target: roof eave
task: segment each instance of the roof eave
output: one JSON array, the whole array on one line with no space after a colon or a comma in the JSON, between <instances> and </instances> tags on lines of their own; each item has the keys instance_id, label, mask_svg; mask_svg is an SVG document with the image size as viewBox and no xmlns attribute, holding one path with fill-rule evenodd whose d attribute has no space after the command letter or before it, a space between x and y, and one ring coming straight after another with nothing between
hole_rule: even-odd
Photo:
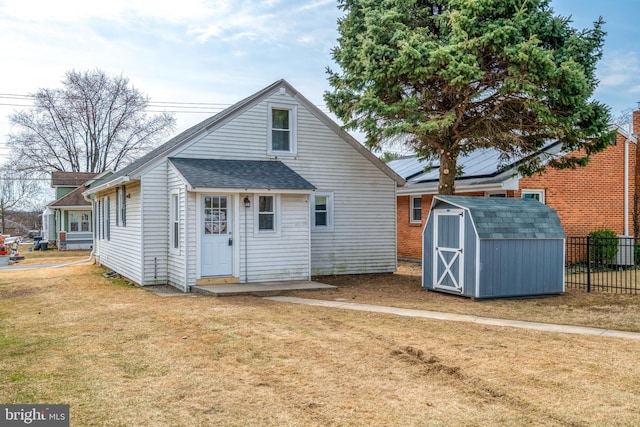
<instances>
[{"instance_id":1,"label":"roof eave","mask_svg":"<svg viewBox=\"0 0 640 427\"><path fill-rule=\"evenodd\" d=\"M227 188L205 187L192 187L191 191L197 193L220 193L227 194L250 193L262 193L285 194L311 194L315 193L316 189L291 189L269 188Z\"/></svg>"},{"instance_id":2,"label":"roof eave","mask_svg":"<svg viewBox=\"0 0 640 427\"><path fill-rule=\"evenodd\" d=\"M118 177L111 181L102 184L92 188L90 188L86 191L82 193L83 197L87 198L86 197L92 194L95 194L100 192L130 181L130 178L127 174L122 176Z\"/></svg>"}]
</instances>

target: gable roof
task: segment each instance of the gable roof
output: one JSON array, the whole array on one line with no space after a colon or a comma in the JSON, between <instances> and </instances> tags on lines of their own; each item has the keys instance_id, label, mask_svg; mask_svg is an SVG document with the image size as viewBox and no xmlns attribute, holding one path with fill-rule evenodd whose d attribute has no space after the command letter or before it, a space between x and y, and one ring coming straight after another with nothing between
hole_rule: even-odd
<instances>
[{"instance_id":1,"label":"gable roof","mask_svg":"<svg viewBox=\"0 0 640 427\"><path fill-rule=\"evenodd\" d=\"M86 172L75 172L53 171L51 174L51 186L54 187L60 186L73 187L78 187L82 185L87 181L99 175L98 173Z\"/></svg>"},{"instance_id":2,"label":"gable roof","mask_svg":"<svg viewBox=\"0 0 640 427\"><path fill-rule=\"evenodd\" d=\"M58 199L47 205L49 207L87 207L91 206L91 202L87 201L82 194L87 188L86 186L80 186L63 196Z\"/></svg>"},{"instance_id":3,"label":"gable roof","mask_svg":"<svg viewBox=\"0 0 640 427\"><path fill-rule=\"evenodd\" d=\"M556 211L544 204L534 199L478 197L468 196L435 196L432 205L432 209L438 207L443 202L469 211L479 238L484 239L557 239L566 237L565 233Z\"/></svg>"},{"instance_id":4,"label":"gable roof","mask_svg":"<svg viewBox=\"0 0 640 427\"><path fill-rule=\"evenodd\" d=\"M170 156L172 151L188 143L196 136L207 132L228 119L236 115L282 88L332 130L350 145L399 185L404 185L404 179L397 174L367 149L353 137L342 129L317 107L303 96L285 80L281 79L263 89L184 131L160 146L115 173L108 179L91 189L90 192L96 192L130 179L136 179L146 166L163 156Z\"/></svg>"},{"instance_id":5,"label":"gable roof","mask_svg":"<svg viewBox=\"0 0 640 427\"><path fill-rule=\"evenodd\" d=\"M279 161L228 160L212 159L169 158L170 163L174 166L192 188L225 188L299 190L315 190L315 187L283 163Z\"/></svg>"}]
</instances>

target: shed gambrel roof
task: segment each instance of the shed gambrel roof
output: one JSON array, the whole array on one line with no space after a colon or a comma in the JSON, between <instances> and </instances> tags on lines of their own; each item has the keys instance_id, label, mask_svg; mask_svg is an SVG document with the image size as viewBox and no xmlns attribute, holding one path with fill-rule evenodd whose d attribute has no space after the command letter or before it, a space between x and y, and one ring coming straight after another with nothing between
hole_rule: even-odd
<instances>
[{"instance_id":1,"label":"shed gambrel roof","mask_svg":"<svg viewBox=\"0 0 640 427\"><path fill-rule=\"evenodd\" d=\"M225 109L219 113L191 127L117 172L100 184L89 190L90 193L98 191L103 188L113 185L120 180L137 179L146 166L165 156L169 157L173 151L188 143L198 136L210 131L225 121L237 115L279 90L283 88L295 99L344 140L388 176L395 181L398 186L404 185L405 180L396 173L332 120L317 107L303 96L285 80L281 79L258 92Z\"/></svg>"},{"instance_id":2,"label":"shed gambrel roof","mask_svg":"<svg viewBox=\"0 0 640 427\"><path fill-rule=\"evenodd\" d=\"M205 159L179 158L169 158L170 163L174 166L191 187L211 188L258 189L301 190L316 190L313 185L283 163L279 161L268 161Z\"/></svg>"},{"instance_id":3,"label":"shed gambrel roof","mask_svg":"<svg viewBox=\"0 0 640 427\"><path fill-rule=\"evenodd\" d=\"M565 233L556 211L544 204L534 199L478 197L470 196L435 196L433 202L433 208L441 207L443 203L467 210L470 214L479 238L484 239L562 239L566 237Z\"/></svg>"}]
</instances>

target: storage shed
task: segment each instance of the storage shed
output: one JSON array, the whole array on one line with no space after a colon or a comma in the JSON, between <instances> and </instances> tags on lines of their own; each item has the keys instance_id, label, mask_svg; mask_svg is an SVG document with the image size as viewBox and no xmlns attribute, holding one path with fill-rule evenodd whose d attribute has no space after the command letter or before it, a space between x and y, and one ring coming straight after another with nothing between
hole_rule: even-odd
<instances>
[{"instance_id":1,"label":"storage shed","mask_svg":"<svg viewBox=\"0 0 640 427\"><path fill-rule=\"evenodd\" d=\"M533 199L449 196L435 196L423 233L423 288L470 297L474 299L535 296L563 293L564 289L565 234L557 214L553 209Z\"/></svg>"}]
</instances>

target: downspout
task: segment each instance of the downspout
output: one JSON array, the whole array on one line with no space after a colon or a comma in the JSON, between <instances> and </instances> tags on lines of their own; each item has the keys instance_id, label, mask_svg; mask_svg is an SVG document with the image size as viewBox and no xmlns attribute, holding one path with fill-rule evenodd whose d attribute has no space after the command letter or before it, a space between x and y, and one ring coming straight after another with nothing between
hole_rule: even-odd
<instances>
[{"instance_id":1,"label":"downspout","mask_svg":"<svg viewBox=\"0 0 640 427\"><path fill-rule=\"evenodd\" d=\"M624 208L624 236L629 236L629 163L629 138L625 138L624 149Z\"/></svg>"}]
</instances>

